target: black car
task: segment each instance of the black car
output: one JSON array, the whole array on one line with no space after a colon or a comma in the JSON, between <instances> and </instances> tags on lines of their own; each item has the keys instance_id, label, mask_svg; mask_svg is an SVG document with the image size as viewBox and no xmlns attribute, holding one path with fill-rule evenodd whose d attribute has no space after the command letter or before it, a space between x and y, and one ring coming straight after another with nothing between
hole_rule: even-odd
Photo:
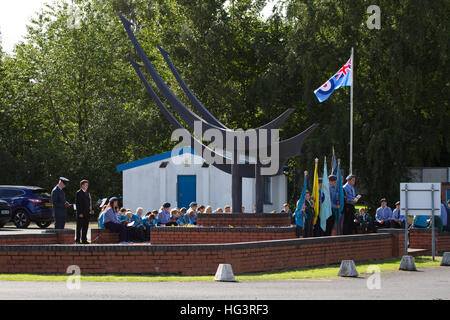
<instances>
[{"instance_id":1,"label":"black car","mask_svg":"<svg viewBox=\"0 0 450 320\"><path fill-rule=\"evenodd\" d=\"M10 205L12 213L12 220L17 228L27 228L31 222L35 222L40 228L47 228L53 221L51 197L49 192L44 188L32 186L14 186L0 185L0 200L4 200Z\"/></svg>"},{"instance_id":2,"label":"black car","mask_svg":"<svg viewBox=\"0 0 450 320\"><path fill-rule=\"evenodd\" d=\"M12 216L12 213L10 205L6 201L0 200L0 228L2 227L11 220Z\"/></svg>"}]
</instances>

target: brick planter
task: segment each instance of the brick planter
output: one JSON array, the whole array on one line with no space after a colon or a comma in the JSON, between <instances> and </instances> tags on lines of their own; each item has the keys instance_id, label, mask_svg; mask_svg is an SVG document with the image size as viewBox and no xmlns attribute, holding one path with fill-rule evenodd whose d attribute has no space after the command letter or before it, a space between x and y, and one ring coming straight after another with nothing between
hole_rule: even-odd
<instances>
[{"instance_id":1,"label":"brick planter","mask_svg":"<svg viewBox=\"0 0 450 320\"><path fill-rule=\"evenodd\" d=\"M213 228L201 227L152 227L150 234L150 244L207 244L230 243L247 242L296 238L295 227L277 227L255 228L245 228L241 227L235 228L218 227ZM106 229L91 229L91 242L97 244L117 244L119 241L119 235Z\"/></svg>"},{"instance_id":2,"label":"brick planter","mask_svg":"<svg viewBox=\"0 0 450 320\"><path fill-rule=\"evenodd\" d=\"M392 235L392 256L395 257L400 257L404 255L405 253L405 233L404 229L394 229L390 228L388 229L378 229L378 233L387 233Z\"/></svg>"},{"instance_id":3,"label":"brick planter","mask_svg":"<svg viewBox=\"0 0 450 320\"><path fill-rule=\"evenodd\" d=\"M295 227L276 227L254 228L229 228L219 227L215 228L197 227L157 227L151 229L150 236L150 240L151 244L205 244L228 243L248 242L269 240L290 239L296 238Z\"/></svg>"},{"instance_id":4,"label":"brick planter","mask_svg":"<svg viewBox=\"0 0 450 320\"><path fill-rule=\"evenodd\" d=\"M218 214L214 213L212 214L199 214L198 217L197 224L202 226L209 227L227 227L230 225L234 227L253 227L258 226L262 227L279 226L291 226L291 218L290 214L282 213L264 213L260 214L248 213L238 213Z\"/></svg>"},{"instance_id":5,"label":"brick planter","mask_svg":"<svg viewBox=\"0 0 450 320\"><path fill-rule=\"evenodd\" d=\"M375 234L339 236L301 239L280 240L227 244L153 245L144 244L124 245L91 245L87 246L67 245L6 245L0 246L0 273L44 273L48 274L65 273L69 265L78 265L81 269L82 274L171 274L194 275L213 275L220 263L231 264L235 274L270 271L334 264L338 264L343 260L365 261L392 258L392 235L387 233L377 233Z\"/></svg>"},{"instance_id":6,"label":"brick planter","mask_svg":"<svg viewBox=\"0 0 450 320\"><path fill-rule=\"evenodd\" d=\"M44 230L41 230L34 232L28 230L20 231L22 230L0 233L0 245L12 245L35 244L73 244L75 236L75 231L70 229L54 230L56 229L48 229Z\"/></svg>"},{"instance_id":7,"label":"brick planter","mask_svg":"<svg viewBox=\"0 0 450 320\"><path fill-rule=\"evenodd\" d=\"M100 244L115 244L119 243L119 233L117 233L110 231L106 229L91 229L91 243Z\"/></svg>"},{"instance_id":8,"label":"brick planter","mask_svg":"<svg viewBox=\"0 0 450 320\"><path fill-rule=\"evenodd\" d=\"M431 254L432 244L432 230L427 228L422 229L420 228L412 228L409 233L409 248L425 249L429 249ZM441 253L446 251L450 251L450 232L444 232L438 233L435 229L435 238L436 242L435 243L436 253Z\"/></svg>"}]
</instances>

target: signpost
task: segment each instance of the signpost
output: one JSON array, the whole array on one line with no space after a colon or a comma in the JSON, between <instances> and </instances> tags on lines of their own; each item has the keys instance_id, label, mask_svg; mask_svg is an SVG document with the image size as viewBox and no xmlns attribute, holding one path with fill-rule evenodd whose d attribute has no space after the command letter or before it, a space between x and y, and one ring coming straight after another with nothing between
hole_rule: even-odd
<instances>
[{"instance_id":1,"label":"signpost","mask_svg":"<svg viewBox=\"0 0 450 320\"><path fill-rule=\"evenodd\" d=\"M431 216L432 238L432 252L433 260L435 260L435 232L434 228L435 222L435 215L440 215L440 207L441 185L440 183L400 183L400 214L405 216L405 251L408 256L408 215L422 215Z\"/></svg>"}]
</instances>

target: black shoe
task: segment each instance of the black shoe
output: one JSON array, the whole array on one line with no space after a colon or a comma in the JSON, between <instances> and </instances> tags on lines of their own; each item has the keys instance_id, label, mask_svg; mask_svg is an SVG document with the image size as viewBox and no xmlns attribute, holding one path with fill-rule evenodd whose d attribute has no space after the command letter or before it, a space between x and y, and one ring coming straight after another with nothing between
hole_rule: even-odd
<instances>
[{"instance_id":1,"label":"black shoe","mask_svg":"<svg viewBox=\"0 0 450 320\"><path fill-rule=\"evenodd\" d=\"M75 244L81 244L81 242L77 240L76 239Z\"/></svg>"},{"instance_id":2,"label":"black shoe","mask_svg":"<svg viewBox=\"0 0 450 320\"><path fill-rule=\"evenodd\" d=\"M87 241L83 241L82 244L91 244Z\"/></svg>"}]
</instances>

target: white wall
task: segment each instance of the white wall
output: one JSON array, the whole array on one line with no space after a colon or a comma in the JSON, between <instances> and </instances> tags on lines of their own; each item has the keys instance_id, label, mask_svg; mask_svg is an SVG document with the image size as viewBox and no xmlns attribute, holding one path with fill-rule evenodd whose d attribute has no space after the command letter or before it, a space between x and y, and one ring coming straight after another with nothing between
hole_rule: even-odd
<instances>
[{"instance_id":1,"label":"white wall","mask_svg":"<svg viewBox=\"0 0 450 320\"><path fill-rule=\"evenodd\" d=\"M214 210L219 207L223 209L225 205L231 205L231 175L223 172L213 166L206 168L202 168L203 160L201 157L189 154L184 154L173 158L163 160L129 169L123 171L123 187L124 207L128 208L134 211L137 207L143 207L145 211L157 209L166 201L171 203L172 207L177 206L176 195L177 175L196 175L196 201L198 204L211 205ZM283 203L287 200L287 192L286 177L283 175L271 177L272 205L264 205L264 212L270 212L273 210L280 211ZM255 201L255 187L253 178L243 178L243 206L245 206L246 212L252 212ZM159 168L162 161L170 161L165 168ZM183 160L188 159L189 166L185 166Z\"/></svg>"}]
</instances>

